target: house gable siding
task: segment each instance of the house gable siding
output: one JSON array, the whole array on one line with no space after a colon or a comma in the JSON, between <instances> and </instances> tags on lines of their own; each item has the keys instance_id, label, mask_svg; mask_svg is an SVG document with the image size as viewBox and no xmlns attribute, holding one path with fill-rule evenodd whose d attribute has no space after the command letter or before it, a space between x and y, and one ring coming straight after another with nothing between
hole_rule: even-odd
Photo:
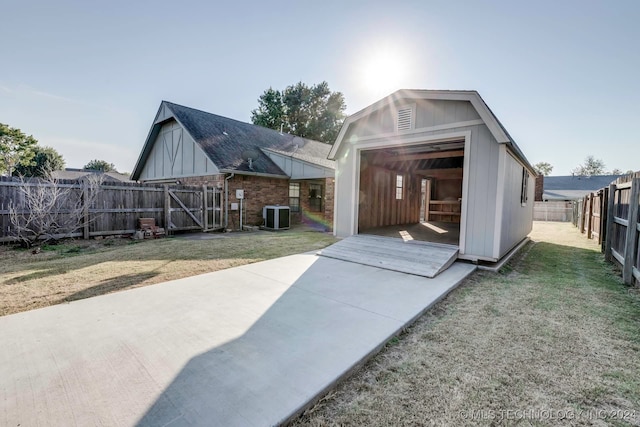
<instances>
[{"instance_id":1,"label":"house gable siding","mask_svg":"<svg viewBox=\"0 0 640 427\"><path fill-rule=\"evenodd\" d=\"M184 177L218 174L218 168L211 162L203 151L177 121L171 119L162 125L146 160L139 178L142 181L160 180Z\"/></svg>"}]
</instances>

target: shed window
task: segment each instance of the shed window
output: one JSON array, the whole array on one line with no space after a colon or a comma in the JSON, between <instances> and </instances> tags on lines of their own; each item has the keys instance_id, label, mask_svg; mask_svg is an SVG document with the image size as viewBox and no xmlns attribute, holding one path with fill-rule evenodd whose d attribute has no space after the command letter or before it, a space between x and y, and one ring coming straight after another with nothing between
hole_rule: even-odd
<instances>
[{"instance_id":1,"label":"shed window","mask_svg":"<svg viewBox=\"0 0 640 427\"><path fill-rule=\"evenodd\" d=\"M521 205L524 206L527 204L528 198L528 186L529 174L525 167L523 167L522 170L521 196Z\"/></svg>"},{"instance_id":2,"label":"shed window","mask_svg":"<svg viewBox=\"0 0 640 427\"><path fill-rule=\"evenodd\" d=\"M300 212L300 183L295 182L289 182L289 205L291 212Z\"/></svg>"},{"instance_id":3,"label":"shed window","mask_svg":"<svg viewBox=\"0 0 640 427\"><path fill-rule=\"evenodd\" d=\"M413 110L412 106L407 108L402 108L397 111L397 130L399 131L408 130L412 129L413 124L412 122L413 114Z\"/></svg>"},{"instance_id":4,"label":"shed window","mask_svg":"<svg viewBox=\"0 0 640 427\"><path fill-rule=\"evenodd\" d=\"M402 200L403 198L403 175L398 174L396 177L396 200Z\"/></svg>"}]
</instances>

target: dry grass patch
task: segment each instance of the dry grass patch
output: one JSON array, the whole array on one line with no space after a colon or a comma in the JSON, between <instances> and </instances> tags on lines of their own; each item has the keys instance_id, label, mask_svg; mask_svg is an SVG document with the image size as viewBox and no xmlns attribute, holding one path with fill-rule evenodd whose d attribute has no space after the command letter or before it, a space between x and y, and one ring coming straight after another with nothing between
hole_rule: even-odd
<instances>
[{"instance_id":1,"label":"dry grass patch","mask_svg":"<svg viewBox=\"0 0 640 427\"><path fill-rule=\"evenodd\" d=\"M128 240L84 241L72 241L62 244L43 248L41 253L34 255L29 251L6 247L0 247L0 316L117 291L214 271L264 260L322 248L334 242L335 238L324 233L291 230L278 233L249 233L209 240L187 240L180 238L170 238L137 242Z\"/></svg>"},{"instance_id":2,"label":"dry grass patch","mask_svg":"<svg viewBox=\"0 0 640 427\"><path fill-rule=\"evenodd\" d=\"M624 286L593 244L568 224L536 223L532 237L534 241L501 274L477 273L399 337L390 341L384 350L297 421L296 425L360 425L377 426L400 425L638 425L640 421L640 298L637 291Z\"/></svg>"}]
</instances>

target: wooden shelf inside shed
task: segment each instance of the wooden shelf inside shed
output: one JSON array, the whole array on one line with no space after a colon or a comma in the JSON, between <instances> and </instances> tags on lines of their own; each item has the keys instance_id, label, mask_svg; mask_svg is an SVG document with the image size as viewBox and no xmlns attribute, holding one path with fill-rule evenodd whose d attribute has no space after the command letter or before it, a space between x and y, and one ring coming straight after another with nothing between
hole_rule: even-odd
<instances>
[{"instance_id":1,"label":"wooden shelf inside shed","mask_svg":"<svg viewBox=\"0 0 640 427\"><path fill-rule=\"evenodd\" d=\"M461 201L447 201L431 200L429 203L429 221L437 221L458 223L460 222L461 208Z\"/></svg>"}]
</instances>

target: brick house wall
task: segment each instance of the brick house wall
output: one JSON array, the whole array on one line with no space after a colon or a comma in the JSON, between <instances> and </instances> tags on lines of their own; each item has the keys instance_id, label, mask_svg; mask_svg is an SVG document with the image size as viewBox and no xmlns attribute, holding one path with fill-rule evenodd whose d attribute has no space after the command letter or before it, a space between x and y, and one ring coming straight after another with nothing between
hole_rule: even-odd
<instances>
[{"instance_id":1,"label":"brick house wall","mask_svg":"<svg viewBox=\"0 0 640 427\"><path fill-rule=\"evenodd\" d=\"M262 208L267 205L289 205L289 180L247 175L236 175L228 181L229 187L228 225L230 229L239 229L239 210L231 210L231 203L241 203L236 197L236 189L244 189L243 212L243 224L250 225L263 225ZM334 177L325 179L293 181L300 183L300 200L301 212L291 214L291 224L305 223L328 231L332 230L333 222L335 183ZM191 186L198 186L206 185L210 187L220 186L224 188L225 174L179 178L181 184ZM309 186L313 183L323 184L323 200L322 209L319 213L311 211L309 200Z\"/></svg>"},{"instance_id":2,"label":"brick house wall","mask_svg":"<svg viewBox=\"0 0 640 427\"><path fill-rule=\"evenodd\" d=\"M228 181L229 185L229 208L231 203L240 203L240 200L236 198L236 189L244 189L243 212L243 224L252 225L263 225L262 210L265 205L277 205L288 206L288 198L289 180L256 176L236 175ZM229 228L235 229L239 228L239 211L229 210Z\"/></svg>"},{"instance_id":3,"label":"brick house wall","mask_svg":"<svg viewBox=\"0 0 640 427\"><path fill-rule=\"evenodd\" d=\"M201 186L206 185L210 187L215 187L219 181L220 182L224 183L225 174L219 174L217 175L211 175L203 176L189 177L179 178L178 180L182 185L193 186Z\"/></svg>"}]
</instances>

